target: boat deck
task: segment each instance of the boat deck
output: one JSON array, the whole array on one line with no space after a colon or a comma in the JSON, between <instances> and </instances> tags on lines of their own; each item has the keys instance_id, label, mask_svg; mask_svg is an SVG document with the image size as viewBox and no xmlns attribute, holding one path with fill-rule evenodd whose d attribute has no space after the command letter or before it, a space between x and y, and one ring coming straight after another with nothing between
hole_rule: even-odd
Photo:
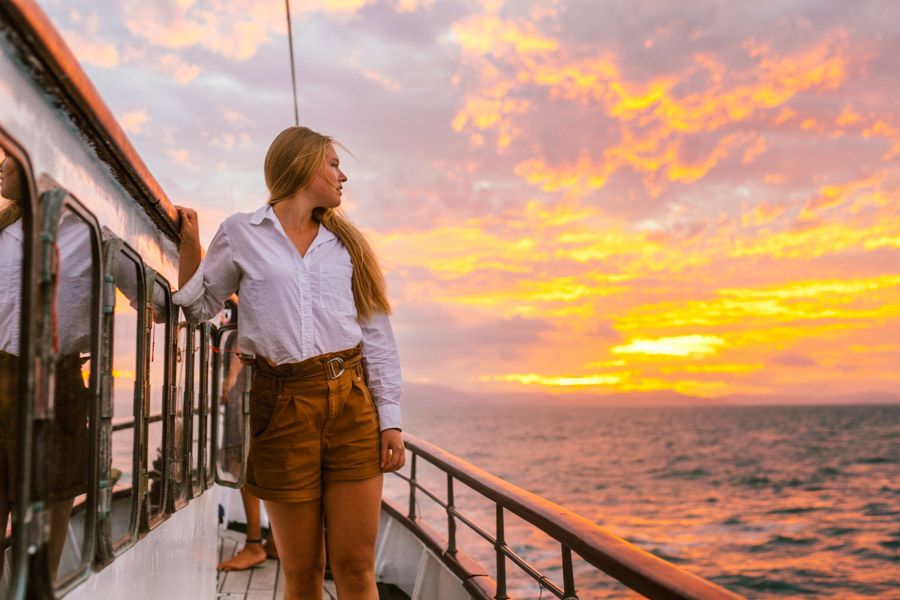
<instances>
[{"instance_id":1,"label":"boat deck","mask_svg":"<svg viewBox=\"0 0 900 600\"><path fill-rule=\"evenodd\" d=\"M217 599L222 600L277 600L281 598L284 581L281 573L280 562L274 559L267 559L264 563L251 569L241 571L219 572L217 582ZM231 557L241 549L245 537L243 533L226 529L220 529L219 538L219 561ZM324 587L324 600L336 600L337 596L333 582L326 579Z\"/></svg>"}]
</instances>

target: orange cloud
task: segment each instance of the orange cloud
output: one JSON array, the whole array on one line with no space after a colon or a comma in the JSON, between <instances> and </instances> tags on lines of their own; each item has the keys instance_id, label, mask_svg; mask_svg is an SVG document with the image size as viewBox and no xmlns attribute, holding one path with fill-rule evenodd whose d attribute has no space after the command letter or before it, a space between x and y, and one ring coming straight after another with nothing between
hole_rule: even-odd
<instances>
[{"instance_id":1,"label":"orange cloud","mask_svg":"<svg viewBox=\"0 0 900 600\"><path fill-rule=\"evenodd\" d=\"M615 346L610 351L615 354L641 354L651 356L659 356L702 357L716 353L716 348L725 345L725 341L721 337L708 335L686 335L651 339L634 339L626 344Z\"/></svg>"},{"instance_id":2,"label":"orange cloud","mask_svg":"<svg viewBox=\"0 0 900 600\"><path fill-rule=\"evenodd\" d=\"M146 110L137 110L123 113L118 119L120 124L125 131L132 134L140 134L143 124L148 121L148 116Z\"/></svg>"},{"instance_id":3,"label":"orange cloud","mask_svg":"<svg viewBox=\"0 0 900 600\"><path fill-rule=\"evenodd\" d=\"M67 43L80 62L91 65L110 69L120 65L120 56L117 47L113 44L93 36L88 37L73 31L64 31L64 35Z\"/></svg>"},{"instance_id":4,"label":"orange cloud","mask_svg":"<svg viewBox=\"0 0 900 600\"><path fill-rule=\"evenodd\" d=\"M604 187L612 174L625 167L647 174L645 185L654 196L661 192L664 181L687 183L698 181L736 151L741 151L742 162L748 164L767 149L767 139L754 133L731 133L719 136L703 155L689 157L684 146L693 136L716 132L727 126L764 116L783 123L796 113L784 105L799 93L837 89L845 80L854 58L848 53L845 33L828 36L819 43L790 54L778 55L767 46L750 41L745 48L756 64L738 73L710 54L695 54L692 66L680 75L662 75L643 82L628 79L612 54L578 60L567 57L567 50L545 37L529 51L513 52L513 46L474 28L472 35L456 40L477 59L487 54L505 60L515 71L515 77L503 76L495 66L474 61L480 84L467 93L466 103L452 123L455 130L462 132L472 127L482 132L496 128L502 141L498 146L508 148L522 134L515 124L531 111L530 103L507 100L530 86L546 89L552 98L586 105L600 103L608 117L619 123L618 140L606 141L598 151L583 152L576 161L550 165L545 157L534 157L521 161L514 172L547 192L574 189L582 193ZM702 91L675 91L702 75L708 81ZM473 22L498 24L496 16ZM815 126L815 120L805 119L806 126Z\"/></svg>"}]
</instances>

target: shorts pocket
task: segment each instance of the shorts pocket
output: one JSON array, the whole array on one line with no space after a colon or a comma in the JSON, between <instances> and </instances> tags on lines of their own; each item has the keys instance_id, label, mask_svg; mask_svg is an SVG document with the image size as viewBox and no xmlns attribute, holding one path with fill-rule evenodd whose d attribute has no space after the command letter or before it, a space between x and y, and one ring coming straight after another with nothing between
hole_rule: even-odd
<instances>
[{"instance_id":1,"label":"shorts pocket","mask_svg":"<svg viewBox=\"0 0 900 600\"><path fill-rule=\"evenodd\" d=\"M377 409L370 391L363 378L355 376L352 379L353 387L357 388L365 400L365 406L377 417Z\"/></svg>"},{"instance_id":2,"label":"shorts pocket","mask_svg":"<svg viewBox=\"0 0 900 600\"><path fill-rule=\"evenodd\" d=\"M251 438L257 439L261 437L270 430L276 414L279 402L279 397L274 394L274 392L269 385L260 386L262 389L257 388L258 381L254 381L254 385L251 391L250 402L250 413L249 417Z\"/></svg>"}]
</instances>

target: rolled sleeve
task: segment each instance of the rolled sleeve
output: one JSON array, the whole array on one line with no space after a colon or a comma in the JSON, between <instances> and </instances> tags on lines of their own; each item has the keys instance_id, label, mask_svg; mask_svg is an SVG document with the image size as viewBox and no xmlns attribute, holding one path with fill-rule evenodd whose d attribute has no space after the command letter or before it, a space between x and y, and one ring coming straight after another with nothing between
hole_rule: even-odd
<instances>
[{"instance_id":1,"label":"rolled sleeve","mask_svg":"<svg viewBox=\"0 0 900 600\"><path fill-rule=\"evenodd\" d=\"M191 279L173 295L173 303L181 305L188 320L195 323L210 319L221 311L226 299L239 288L240 270L233 258L233 252L228 234L226 221L220 226L209 247L206 255Z\"/></svg>"},{"instance_id":2,"label":"rolled sleeve","mask_svg":"<svg viewBox=\"0 0 900 600\"><path fill-rule=\"evenodd\" d=\"M362 336L362 351L366 366L369 388L378 411L380 427L381 431L393 428L401 429L401 414L400 403L403 387L399 356L393 334L389 317L383 313L377 313L361 324Z\"/></svg>"}]
</instances>

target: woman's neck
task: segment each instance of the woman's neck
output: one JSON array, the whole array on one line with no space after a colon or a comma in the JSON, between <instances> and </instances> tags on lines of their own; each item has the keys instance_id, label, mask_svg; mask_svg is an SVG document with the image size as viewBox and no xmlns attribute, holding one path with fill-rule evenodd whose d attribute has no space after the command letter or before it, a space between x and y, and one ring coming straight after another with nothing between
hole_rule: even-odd
<instances>
[{"instance_id":1,"label":"woman's neck","mask_svg":"<svg viewBox=\"0 0 900 600\"><path fill-rule=\"evenodd\" d=\"M272 207L275 213L285 230L301 233L307 232L318 227L318 222L312 217L314 208L310 203L304 202L302 198L294 197L277 203Z\"/></svg>"}]
</instances>

